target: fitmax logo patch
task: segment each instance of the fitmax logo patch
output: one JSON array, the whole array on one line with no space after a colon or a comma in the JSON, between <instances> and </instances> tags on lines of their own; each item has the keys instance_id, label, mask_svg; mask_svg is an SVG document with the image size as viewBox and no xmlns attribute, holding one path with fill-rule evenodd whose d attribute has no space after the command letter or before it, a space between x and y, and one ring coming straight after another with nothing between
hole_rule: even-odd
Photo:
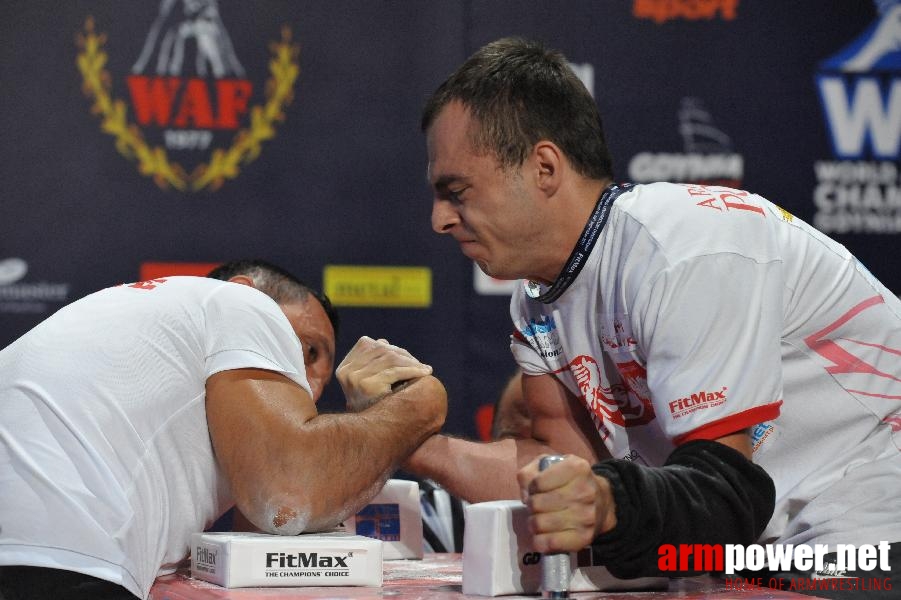
<instances>
[{"instance_id":1,"label":"fitmax logo patch","mask_svg":"<svg viewBox=\"0 0 901 600\"><path fill-rule=\"evenodd\" d=\"M217 562L217 557L218 553L202 546L197 546L194 559L197 563L211 566L215 566Z\"/></svg>"},{"instance_id":2,"label":"fitmax logo patch","mask_svg":"<svg viewBox=\"0 0 901 600\"><path fill-rule=\"evenodd\" d=\"M192 557L193 567L196 571L207 573L216 573L217 569L218 554L218 550L212 550L204 546L197 546L194 551L194 556Z\"/></svg>"},{"instance_id":3,"label":"fitmax logo patch","mask_svg":"<svg viewBox=\"0 0 901 600\"><path fill-rule=\"evenodd\" d=\"M675 419L688 415L698 410L710 408L721 405L726 402L726 397L727 387L725 386L718 390L710 391L702 390L685 397L679 398L670 402L668 406L672 417Z\"/></svg>"},{"instance_id":4,"label":"fitmax logo patch","mask_svg":"<svg viewBox=\"0 0 901 600\"><path fill-rule=\"evenodd\" d=\"M283 568L348 568L347 561L350 555L339 556L337 555L321 555L315 552L309 553L301 552L288 554L282 552L276 553L266 553L266 568L272 568L276 567Z\"/></svg>"}]
</instances>

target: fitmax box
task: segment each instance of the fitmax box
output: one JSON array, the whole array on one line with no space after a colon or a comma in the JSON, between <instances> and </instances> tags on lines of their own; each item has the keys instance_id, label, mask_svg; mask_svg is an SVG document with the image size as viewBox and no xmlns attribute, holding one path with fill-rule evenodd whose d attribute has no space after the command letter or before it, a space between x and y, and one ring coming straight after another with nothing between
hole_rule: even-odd
<instances>
[{"instance_id":1,"label":"fitmax box","mask_svg":"<svg viewBox=\"0 0 901 600\"><path fill-rule=\"evenodd\" d=\"M506 500L471 504L465 508L465 521L462 580L463 594L490 596L539 593L542 579L541 554L533 550L531 533L528 528L528 508L519 501ZM645 578L625 580L616 578L603 566L591 564L590 551L569 554L572 571L569 586L570 592L599 591L622 591L640 589L667 589L667 578Z\"/></svg>"},{"instance_id":2,"label":"fitmax box","mask_svg":"<svg viewBox=\"0 0 901 600\"><path fill-rule=\"evenodd\" d=\"M191 576L228 588L243 587L367 586L381 586L383 581L382 541L341 532L284 536L255 533L226 532L222 533L197 533L192 535L191 550Z\"/></svg>"}]
</instances>

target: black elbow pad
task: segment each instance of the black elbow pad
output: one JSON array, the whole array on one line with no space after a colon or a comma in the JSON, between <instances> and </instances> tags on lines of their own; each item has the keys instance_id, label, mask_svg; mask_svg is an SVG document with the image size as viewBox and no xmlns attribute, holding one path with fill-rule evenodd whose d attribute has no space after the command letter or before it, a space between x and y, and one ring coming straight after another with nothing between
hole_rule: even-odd
<instances>
[{"instance_id":1,"label":"black elbow pad","mask_svg":"<svg viewBox=\"0 0 901 600\"><path fill-rule=\"evenodd\" d=\"M676 575L658 570L659 547L666 544L727 544L750 544L756 542L772 516L775 503L775 486L767 472L732 448L713 441L697 440L678 447L662 467L648 467L624 460L609 460L593 465L593 472L610 480L616 507L617 525L613 530L597 537L591 545L595 561L605 565L613 575L622 578Z\"/></svg>"}]
</instances>

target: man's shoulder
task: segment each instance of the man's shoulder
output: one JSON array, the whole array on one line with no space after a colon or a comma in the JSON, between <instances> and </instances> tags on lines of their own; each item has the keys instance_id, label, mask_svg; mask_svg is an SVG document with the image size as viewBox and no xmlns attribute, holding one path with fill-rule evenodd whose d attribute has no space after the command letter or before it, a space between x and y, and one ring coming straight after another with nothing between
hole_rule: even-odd
<instances>
[{"instance_id":1,"label":"man's shoulder","mask_svg":"<svg viewBox=\"0 0 901 600\"><path fill-rule=\"evenodd\" d=\"M688 254L738 250L754 246L754 240L760 241L766 237L769 203L763 198L748 191L721 186L681 183L661 183L637 185L617 201L617 209L622 217L616 225L622 236L637 235L642 231L647 233L659 248L675 251L683 250Z\"/></svg>"},{"instance_id":2,"label":"man's shoulder","mask_svg":"<svg viewBox=\"0 0 901 600\"><path fill-rule=\"evenodd\" d=\"M250 286L220 280L194 276L171 276L121 284L94 294L97 304L125 302L137 312L142 305L147 310L186 311L191 312L195 309L207 313L221 311L227 307L256 307L263 311L278 310L277 305L269 296Z\"/></svg>"}]
</instances>

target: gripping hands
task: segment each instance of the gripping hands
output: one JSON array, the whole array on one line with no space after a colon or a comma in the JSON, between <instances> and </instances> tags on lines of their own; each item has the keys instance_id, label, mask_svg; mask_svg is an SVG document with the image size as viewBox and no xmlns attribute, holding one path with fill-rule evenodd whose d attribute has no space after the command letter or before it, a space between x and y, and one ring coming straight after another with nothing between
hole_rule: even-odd
<instances>
[{"instance_id":1,"label":"gripping hands","mask_svg":"<svg viewBox=\"0 0 901 600\"><path fill-rule=\"evenodd\" d=\"M423 364L405 349L391 344L385 339L376 340L365 336L359 339L337 368L336 376L346 397L347 410L351 412L359 412L368 408L392 392L405 385L408 381L430 375L432 371L431 366Z\"/></svg>"}]
</instances>

